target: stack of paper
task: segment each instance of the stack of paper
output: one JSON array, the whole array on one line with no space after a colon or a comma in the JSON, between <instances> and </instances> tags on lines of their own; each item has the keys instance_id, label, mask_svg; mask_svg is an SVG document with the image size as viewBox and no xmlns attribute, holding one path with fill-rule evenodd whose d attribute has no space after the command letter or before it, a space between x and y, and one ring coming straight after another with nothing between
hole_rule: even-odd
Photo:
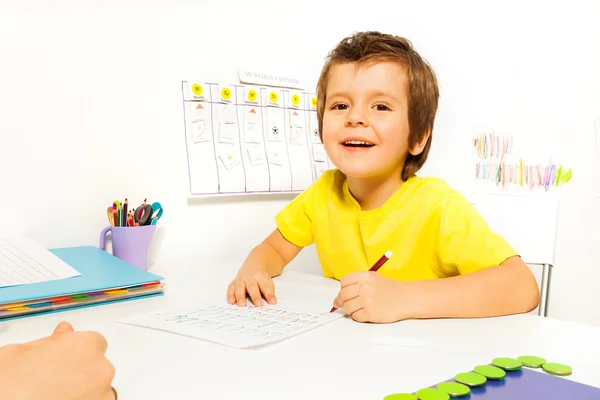
<instances>
[{"instance_id":1,"label":"stack of paper","mask_svg":"<svg viewBox=\"0 0 600 400\"><path fill-rule=\"evenodd\" d=\"M110 254L93 246L65 248L48 250L26 237L0 239L0 320L37 314L64 310L78 307L96 305L122 300L163 294L162 277L142 270L117 258Z\"/></svg>"},{"instance_id":2,"label":"stack of paper","mask_svg":"<svg viewBox=\"0 0 600 400\"><path fill-rule=\"evenodd\" d=\"M80 273L37 243L27 237L17 237L0 239L0 287L35 283L67 278L80 275Z\"/></svg>"}]
</instances>

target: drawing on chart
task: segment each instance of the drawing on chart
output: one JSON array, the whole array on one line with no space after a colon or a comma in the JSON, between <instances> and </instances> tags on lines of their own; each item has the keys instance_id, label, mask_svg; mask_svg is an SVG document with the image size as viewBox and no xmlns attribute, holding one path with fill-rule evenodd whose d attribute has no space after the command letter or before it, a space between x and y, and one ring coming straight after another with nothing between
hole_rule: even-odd
<instances>
[{"instance_id":1,"label":"drawing on chart","mask_svg":"<svg viewBox=\"0 0 600 400\"><path fill-rule=\"evenodd\" d=\"M544 162L528 162L528 155L515 152L514 145L514 138L510 135L500 135L493 131L477 132L473 140L472 146L476 155L475 166L475 181L486 184L490 184L497 189L508 190L515 188L519 189L540 190L547 191L554 187L560 187L568 183L572 177L572 170L554 162L551 156Z\"/></svg>"}]
</instances>

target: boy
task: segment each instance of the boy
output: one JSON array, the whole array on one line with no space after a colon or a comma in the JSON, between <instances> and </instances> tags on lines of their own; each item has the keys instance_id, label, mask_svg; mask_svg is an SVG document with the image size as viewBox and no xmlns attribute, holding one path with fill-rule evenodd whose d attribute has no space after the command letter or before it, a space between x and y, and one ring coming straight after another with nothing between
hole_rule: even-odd
<instances>
[{"instance_id":1,"label":"boy","mask_svg":"<svg viewBox=\"0 0 600 400\"><path fill-rule=\"evenodd\" d=\"M377 32L362 32L343 39L329 55L317 85L319 133L330 158L337 168L327 172L275 216L277 228L259 245L252 250L227 290L228 303L245 306L247 293L255 305L262 306L264 297L271 305L276 302L272 277L279 275L304 246L315 244L324 275L340 280L340 290L333 302L334 307L341 308L356 321L383 323L412 318L487 317L532 311L538 305L539 291L532 273L508 243L492 231L464 197L438 178L421 178L414 175L425 163L429 150L439 94L435 73L406 39ZM389 249L394 255L376 272L368 272L369 268Z\"/></svg>"}]
</instances>

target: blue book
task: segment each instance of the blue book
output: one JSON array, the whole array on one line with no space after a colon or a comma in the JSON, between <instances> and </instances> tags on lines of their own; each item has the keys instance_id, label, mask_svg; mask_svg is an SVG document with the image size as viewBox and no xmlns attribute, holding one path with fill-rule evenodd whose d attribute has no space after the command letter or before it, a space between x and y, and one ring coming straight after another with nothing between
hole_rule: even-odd
<instances>
[{"instance_id":1,"label":"blue book","mask_svg":"<svg viewBox=\"0 0 600 400\"><path fill-rule=\"evenodd\" d=\"M138 268L120 259L105 251L93 246L84 246L52 249L48 250L78 271L81 275L68 278L23 285L0 288L0 320L66 310L79 307L92 306L120 301L129 300L161 295L164 293L163 284L163 277Z\"/></svg>"},{"instance_id":2,"label":"blue book","mask_svg":"<svg viewBox=\"0 0 600 400\"><path fill-rule=\"evenodd\" d=\"M562 376L556 376L546 372L542 369L536 370L523 367L518 370L508 371L503 379L488 379L482 386L470 388L470 394L465 397L471 400L528 400L532 399L557 400L569 399L580 400L595 400L600 399L600 388L580 383ZM444 382L454 383L457 381L453 378ZM438 384L429 387L437 388Z\"/></svg>"}]
</instances>

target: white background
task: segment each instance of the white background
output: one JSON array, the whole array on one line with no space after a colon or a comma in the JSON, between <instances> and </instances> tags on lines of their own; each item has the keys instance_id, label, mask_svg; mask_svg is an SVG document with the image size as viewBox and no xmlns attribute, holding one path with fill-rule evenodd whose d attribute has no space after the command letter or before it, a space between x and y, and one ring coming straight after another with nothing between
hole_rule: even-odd
<instances>
[{"instance_id":1,"label":"white background","mask_svg":"<svg viewBox=\"0 0 600 400\"><path fill-rule=\"evenodd\" d=\"M238 68L261 68L297 74L314 86L327 51L341 38L357 30L373 29L403 35L411 39L420 53L432 63L440 80L441 100L430 160L423 173L441 176L457 188L468 192L472 168L470 142L473 124L500 124L521 135L526 144L541 143L541 149L552 153L574 169L573 178L562 197L550 309L550 316L600 324L600 245L600 199L596 198L593 122L600 109L600 4L596 1L504 1L488 2L466 1L293 2L269 1L81 1L0 1L0 209L0 235L25 233L46 247L98 244L98 232L107 224L106 209L116 198L137 205L144 199L161 202L165 210L151 253L155 265L166 259L173 270L237 268L251 248L274 228L273 217L293 196L279 195L189 200L181 89L184 66L195 70L202 79L236 82ZM320 272L312 246L294 261L292 268ZM220 266L203 262L221 257Z\"/></svg>"}]
</instances>

